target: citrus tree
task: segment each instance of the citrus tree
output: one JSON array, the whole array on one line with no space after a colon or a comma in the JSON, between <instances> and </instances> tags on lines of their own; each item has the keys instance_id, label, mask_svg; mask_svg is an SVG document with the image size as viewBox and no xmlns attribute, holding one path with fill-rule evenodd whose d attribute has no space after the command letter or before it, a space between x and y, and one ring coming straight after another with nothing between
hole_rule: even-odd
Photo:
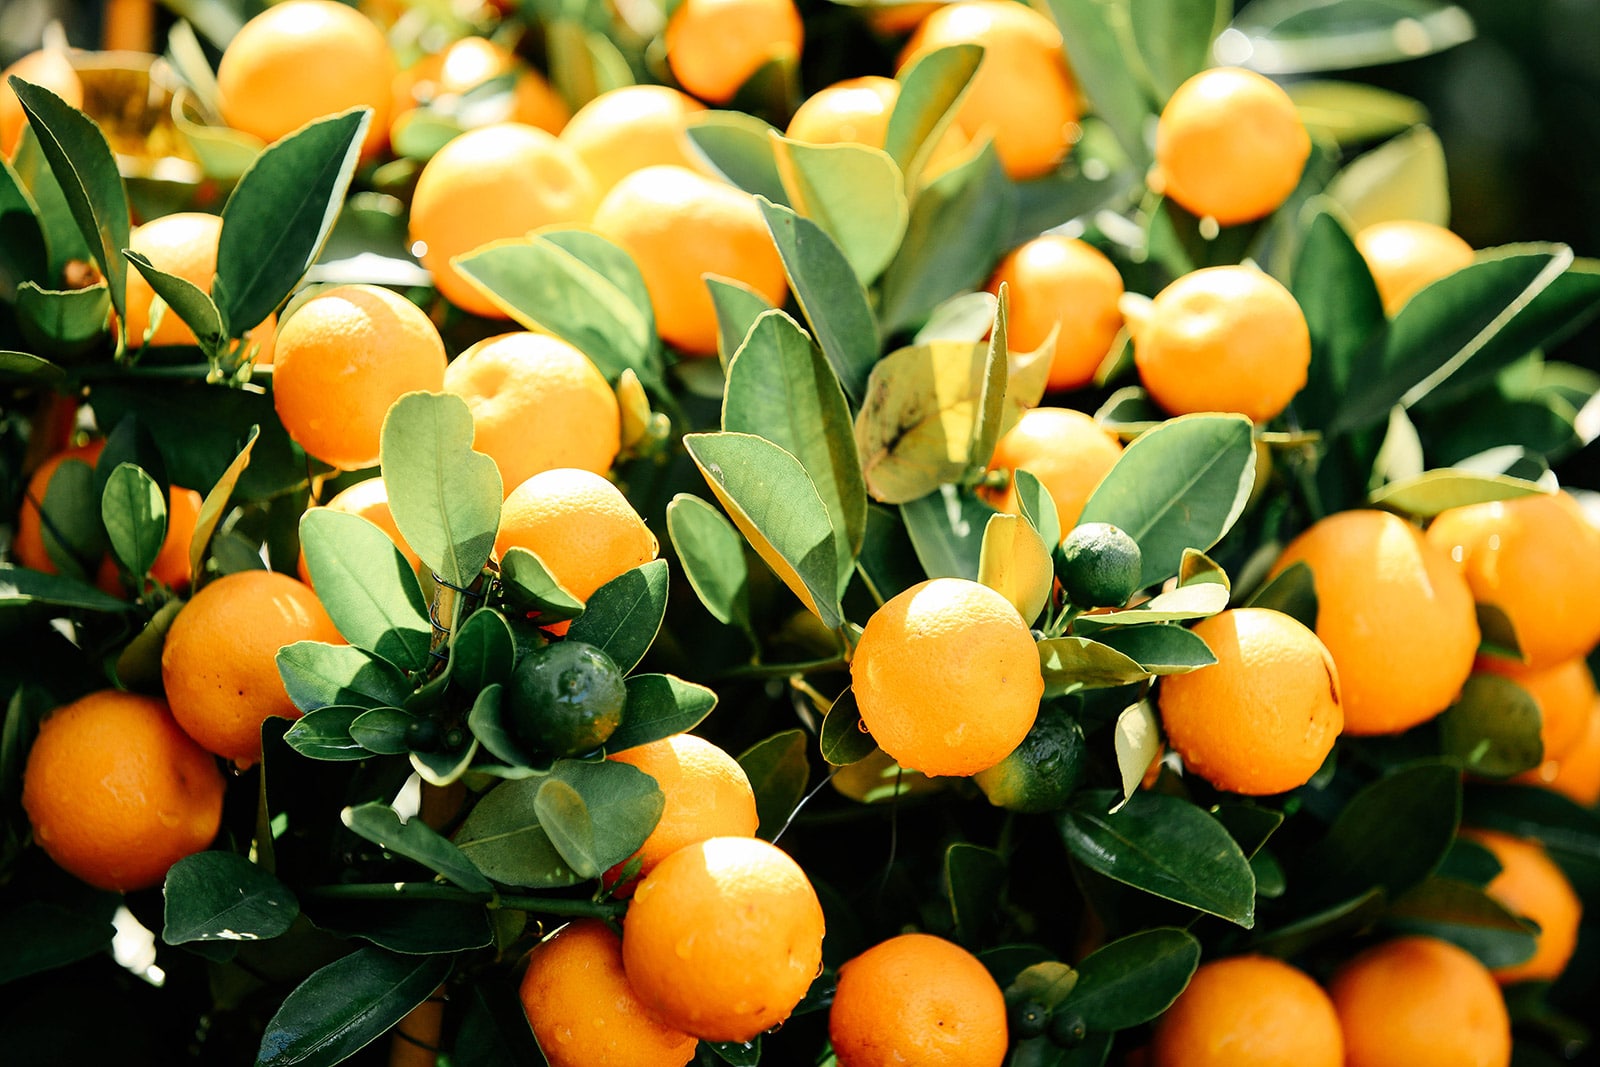
<instances>
[{"instance_id":1,"label":"citrus tree","mask_svg":"<svg viewBox=\"0 0 1600 1067\"><path fill-rule=\"evenodd\" d=\"M657 6L283 2L263 11L181 4L161 57L39 51L16 64L0 92L0 476L10 537L0 579L5 717L0 752L6 1046L26 1062L588 1064L1508 1064L1560 1063L1585 1049L1597 949L1582 909L1600 893L1600 702L1587 659L1600 637L1600 522L1551 469L1593 437L1594 371L1546 357L1600 312L1600 265L1553 241L1474 250L1450 230L1442 149L1417 102L1328 73L1448 49L1472 36L1465 14L1437 0L1232 5L1218 0L961 0L947 5L688 0ZM90 998L117 1022L85 1028Z\"/></svg>"}]
</instances>

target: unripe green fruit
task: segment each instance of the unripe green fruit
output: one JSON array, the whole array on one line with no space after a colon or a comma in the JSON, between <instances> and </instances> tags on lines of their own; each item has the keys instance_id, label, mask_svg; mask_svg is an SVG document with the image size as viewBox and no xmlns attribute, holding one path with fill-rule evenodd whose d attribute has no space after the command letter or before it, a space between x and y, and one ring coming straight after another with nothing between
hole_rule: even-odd
<instances>
[{"instance_id":1,"label":"unripe green fruit","mask_svg":"<svg viewBox=\"0 0 1600 1067\"><path fill-rule=\"evenodd\" d=\"M1087 1027L1085 1019L1079 1012L1069 1011L1057 1013L1050 1019L1049 1034L1051 1041L1061 1047L1073 1048L1081 1044L1087 1036Z\"/></svg>"},{"instance_id":2,"label":"unripe green fruit","mask_svg":"<svg viewBox=\"0 0 1600 1067\"><path fill-rule=\"evenodd\" d=\"M999 763L973 776L973 780L993 805L1017 812L1037 813L1055 810L1064 805L1081 780L1086 762L1086 745L1080 724L1059 705L1046 703L1021 744Z\"/></svg>"},{"instance_id":3,"label":"unripe green fruit","mask_svg":"<svg viewBox=\"0 0 1600 1067\"><path fill-rule=\"evenodd\" d=\"M506 694L502 720L515 738L527 746L560 757L580 755L601 746L620 725L626 693L622 672L602 650L578 641L561 641L527 653L517 665Z\"/></svg>"},{"instance_id":4,"label":"unripe green fruit","mask_svg":"<svg viewBox=\"0 0 1600 1067\"><path fill-rule=\"evenodd\" d=\"M1123 530L1108 523L1087 523L1074 528L1063 542L1056 564L1056 572L1071 603L1081 609L1122 606L1141 588L1142 556L1137 543Z\"/></svg>"},{"instance_id":5,"label":"unripe green fruit","mask_svg":"<svg viewBox=\"0 0 1600 1067\"><path fill-rule=\"evenodd\" d=\"M1010 1025L1013 1032L1019 1038L1026 1039L1040 1036L1045 1033L1050 1019L1050 1009L1037 1000L1030 1000L1014 1007L1011 1011Z\"/></svg>"}]
</instances>

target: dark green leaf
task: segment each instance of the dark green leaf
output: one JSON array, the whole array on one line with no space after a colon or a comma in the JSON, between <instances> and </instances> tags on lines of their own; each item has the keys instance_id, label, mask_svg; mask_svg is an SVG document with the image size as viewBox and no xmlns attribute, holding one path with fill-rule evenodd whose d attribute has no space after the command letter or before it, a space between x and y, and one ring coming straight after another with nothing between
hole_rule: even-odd
<instances>
[{"instance_id":1,"label":"dark green leaf","mask_svg":"<svg viewBox=\"0 0 1600 1067\"><path fill-rule=\"evenodd\" d=\"M1579 805L1566 796L1544 788L1521 786L1483 786L1467 793L1466 822L1475 827L1498 830L1517 836L1538 839L1559 862L1565 863L1571 858L1581 858L1587 862L1600 853L1600 813Z\"/></svg>"},{"instance_id":2,"label":"dark green leaf","mask_svg":"<svg viewBox=\"0 0 1600 1067\"><path fill-rule=\"evenodd\" d=\"M1019 468L1013 471L1013 490L1021 514L1033 527L1045 544L1053 547L1061 542L1063 533L1054 499L1035 475L1024 469Z\"/></svg>"},{"instance_id":3,"label":"dark green leaf","mask_svg":"<svg viewBox=\"0 0 1600 1067\"><path fill-rule=\"evenodd\" d=\"M548 769L551 760L547 757L541 761L536 754L530 753L511 733L503 722L503 685L493 684L485 687L477 694L468 717L468 726L483 748L506 766L494 773L506 778L522 778Z\"/></svg>"},{"instance_id":4,"label":"dark green leaf","mask_svg":"<svg viewBox=\"0 0 1600 1067\"><path fill-rule=\"evenodd\" d=\"M36 899L23 901L0 912L0 934L7 948L0 956L0 984L61 967L104 952L110 948L115 929L110 921L115 905L103 908L104 914L96 914L88 910L70 908L54 902ZM119 899L106 893L106 901Z\"/></svg>"},{"instance_id":5,"label":"dark green leaf","mask_svg":"<svg viewBox=\"0 0 1600 1067\"><path fill-rule=\"evenodd\" d=\"M806 757L807 738L803 730L791 729L773 735L753 745L737 758L748 779L755 797L759 821L757 836L770 841L786 823L801 801L808 782L810 770Z\"/></svg>"},{"instance_id":6,"label":"dark green leaf","mask_svg":"<svg viewBox=\"0 0 1600 1067\"><path fill-rule=\"evenodd\" d=\"M754 1067L760 1062L761 1046L760 1034L748 1042L702 1042L719 1060L735 1067Z\"/></svg>"},{"instance_id":7,"label":"dark green leaf","mask_svg":"<svg viewBox=\"0 0 1600 1067\"><path fill-rule=\"evenodd\" d=\"M1144 65L1152 77L1159 98L1166 99L1188 78L1211 65L1211 42L1226 25L1232 13L1232 3L1213 0L1131 0L1130 15L1133 36Z\"/></svg>"},{"instance_id":8,"label":"dark green leaf","mask_svg":"<svg viewBox=\"0 0 1600 1067\"><path fill-rule=\"evenodd\" d=\"M317 927L348 937L360 938L388 951L414 956L459 952L486 947L493 943L494 931L486 907L477 903L410 899L398 894L394 901L317 901L310 916Z\"/></svg>"},{"instance_id":9,"label":"dark green leaf","mask_svg":"<svg viewBox=\"0 0 1600 1067\"><path fill-rule=\"evenodd\" d=\"M1151 104L1137 81L1117 29L1127 29L1113 20L1125 10L1120 5L1111 8L1098 0L1049 0L1049 10L1061 31L1070 66L1085 96L1095 102L1095 110L1113 130L1120 146L1135 167L1142 170L1150 155L1145 138L1146 121L1153 113Z\"/></svg>"},{"instance_id":10,"label":"dark green leaf","mask_svg":"<svg viewBox=\"0 0 1600 1067\"><path fill-rule=\"evenodd\" d=\"M0 382L53 386L66 381L67 372L61 367L41 357L23 352L0 350Z\"/></svg>"},{"instance_id":11,"label":"dark green leaf","mask_svg":"<svg viewBox=\"0 0 1600 1067\"><path fill-rule=\"evenodd\" d=\"M1219 804L1211 812L1228 830L1246 855L1253 858L1282 824L1286 818L1282 812L1250 803L1235 802Z\"/></svg>"},{"instance_id":12,"label":"dark green leaf","mask_svg":"<svg viewBox=\"0 0 1600 1067\"><path fill-rule=\"evenodd\" d=\"M1420 883L1397 898L1386 915L1386 925L1402 933L1431 936L1452 942L1474 954L1486 966L1492 968L1506 967L1525 962L1535 951L1535 934L1529 925L1476 885L1435 876Z\"/></svg>"},{"instance_id":13,"label":"dark green leaf","mask_svg":"<svg viewBox=\"0 0 1600 1067\"><path fill-rule=\"evenodd\" d=\"M1321 203L1307 225L1292 275L1291 291L1304 312L1312 341L1312 356L1307 385L1294 400L1294 409L1305 426L1322 427L1331 418L1345 391L1351 386L1358 355L1386 323L1384 310L1367 264L1349 234L1329 206Z\"/></svg>"},{"instance_id":14,"label":"dark green leaf","mask_svg":"<svg viewBox=\"0 0 1600 1067\"><path fill-rule=\"evenodd\" d=\"M1200 943L1184 930L1154 927L1114 941L1092 952L1078 964L1079 981L1055 1011L1078 1011L1092 1031L1107 1032L1130 1028L1152 1020L1166 1010L1187 985L1200 961Z\"/></svg>"},{"instance_id":15,"label":"dark green leaf","mask_svg":"<svg viewBox=\"0 0 1600 1067\"><path fill-rule=\"evenodd\" d=\"M717 695L709 689L667 674L638 674L626 679L627 694L622 723L606 742L607 751L613 753L691 730L708 716L717 703Z\"/></svg>"},{"instance_id":16,"label":"dark green leaf","mask_svg":"<svg viewBox=\"0 0 1600 1067\"><path fill-rule=\"evenodd\" d=\"M1173 624L1158 623L1153 625L1116 627L1098 635L1097 640L1129 657L1151 673L1158 675L1184 673L1214 664L1216 659L1202 639L1190 630Z\"/></svg>"},{"instance_id":17,"label":"dark green leaf","mask_svg":"<svg viewBox=\"0 0 1600 1067\"><path fill-rule=\"evenodd\" d=\"M820 753L828 764L837 767L856 763L872 754L878 747L862 721L853 689L847 688L833 703L824 719L819 738Z\"/></svg>"},{"instance_id":18,"label":"dark green leaf","mask_svg":"<svg viewBox=\"0 0 1600 1067\"><path fill-rule=\"evenodd\" d=\"M340 814L344 825L355 833L389 851L415 861L436 872L463 889L474 893L490 893L493 886L458 847L429 827L418 816L402 823L392 806L379 801L373 801L346 809Z\"/></svg>"},{"instance_id":19,"label":"dark green leaf","mask_svg":"<svg viewBox=\"0 0 1600 1067\"><path fill-rule=\"evenodd\" d=\"M121 464L130 463L143 469L159 486L164 500L171 484L166 472L166 462L155 437L144 419L137 413L129 412L116 421L95 464L96 493L103 499L106 487L111 475Z\"/></svg>"},{"instance_id":20,"label":"dark green leaf","mask_svg":"<svg viewBox=\"0 0 1600 1067\"><path fill-rule=\"evenodd\" d=\"M532 615L538 624L545 625L578 617L586 606L563 587L536 554L519 546L511 546L500 559L500 575L507 604Z\"/></svg>"},{"instance_id":21,"label":"dark green leaf","mask_svg":"<svg viewBox=\"0 0 1600 1067\"><path fill-rule=\"evenodd\" d=\"M730 522L713 506L699 497L680 493L668 505L666 511L668 533L687 579L708 612L721 623L749 629L749 575L740 535Z\"/></svg>"},{"instance_id":22,"label":"dark green leaf","mask_svg":"<svg viewBox=\"0 0 1600 1067\"><path fill-rule=\"evenodd\" d=\"M1296 562L1262 585L1247 602L1247 606L1275 610L1293 617L1309 629L1315 630L1318 605L1311 568L1303 562Z\"/></svg>"},{"instance_id":23,"label":"dark green leaf","mask_svg":"<svg viewBox=\"0 0 1600 1067\"><path fill-rule=\"evenodd\" d=\"M1457 759L1468 772L1494 778L1505 778L1539 766L1544 757L1541 734L1542 712L1540 704L1522 685L1496 674L1477 672L1468 677L1457 700L1439 716L1440 750Z\"/></svg>"},{"instance_id":24,"label":"dark green leaf","mask_svg":"<svg viewBox=\"0 0 1600 1067\"><path fill-rule=\"evenodd\" d=\"M1361 931L1369 929L1380 920L1385 910L1385 895L1381 887L1373 887L1364 893L1319 910L1307 916L1281 925L1257 938L1252 944L1254 951L1286 958L1296 956L1321 943L1343 939L1347 941Z\"/></svg>"},{"instance_id":25,"label":"dark green leaf","mask_svg":"<svg viewBox=\"0 0 1600 1067\"><path fill-rule=\"evenodd\" d=\"M533 888L553 888L573 885L584 879L567 865L540 823L534 804L543 780L536 777L503 782L484 795L468 816L455 837L455 843L481 873L497 882Z\"/></svg>"},{"instance_id":26,"label":"dark green leaf","mask_svg":"<svg viewBox=\"0 0 1600 1067\"><path fill-rule=\"evenodd\" d=\"M258 1067L328 1067L341 1062L382 1035L435 991L450 973L453 963L452 956L404 956L367 946L317 970L290 994L265 1028L257 1061Z\"/></svg>"},{"instance_id":27,"label":"dark green leaf","mask_svg":"<svg viewBox=\"0 0 1600 1067\"><path fill-rule=\"evenodd\" d=\"M953 485L944 485L935 492L900 506L900 514L917 556L929 578L956 577L976 580L983 536L989 520L996 512L972 494Z\"/></svg>"},{"instance_id":28,"label":"dark green leaf","mask_svg":"<svg viewBox=\"0 0 1600 1067\"><path fill-rule=\"evenodd\" d=\"M1151 676L1152 672L1127 655L1106 644L1084 637L1070 635L1038 642L1046 696L1058 696L1080 688L1111 688L1140 681Z\"/></svg>"},{"instance_id":29,"label":"dark green leaf","mask_svg":"<svg viewBox=\"0 0 1600 1067\"><path fill-rule=\"evenodd\" d=\"M349 737L372 753L380 755L405 755L409 750L407 731L419 718L402 708L363 709L350 723L348 729Z\"/></svg>"},{"instance_id":30,"label":"dark green leaf","mask_svg":"<svg viewBox=\"0 0 1600 1067\"><path fill-rule=\"evenodd\" d=\"M493 609L481 608L467 617L458 627L450 648L452 682L461 686L468 692L477 692L492 684L505 682L509 679L517 655L516 640L504 616Z\"/></svg>"},{"instance_id":31,"label":"dark green leaf","mask_svg":"<svg viewBox=\"0 0 1600 1067\"><path fill-rule=\"evenodd\" d=\"M731 110L717 110L698 115L688 130L689 139L732 184L776 203L788 205L770 142L772 127L754 116Z\"/></svg>"},{"instance_id":32,"label":"dark green leaf","mask_svg":"<svg viewBox=\"0 0 1600 1067\"><path fill-rule=\"evenodd\" d=\"M167 871L163 892L165 904L162 940L170 945L196 941L243 941L271 939L287 931L299 914L299 904L293 892L269 872L235 853L207 850L181 859Z\"/></svg>"},{"instance_id":33,"label":"dark green leaf","mask_svg":"<svg viewBox=\"0 0 1600 1067\"><path fill-rule=\"evenodd\" d=\"M369 758L373 753L352 737L351 728L353 722L369 709L363 706L344 704L333 704L310 711L294 722L284 735L284 741L307 758L331 761L353 761Z\"/></svg>"},{"instance_id":34,"label":"dark green leaf","mask_svg":"<svg viewBox=\"0 0 1600 1067\"><path fill-rule=\"evenodd\" d=\"M111 306L108 287L103 282L81 289L60 290L44 289L30 281L22 283L17 290L15 310L24 341L48 354L63 358L81 355L102 346L107 334Z\"/></svg>"},{"instance_id":35,"label":"dark green leaf","mask_svg":"<svg viewBox=\"0 0 1600 1067\"><path fill-rule=\"evenodd\" d=\"M926 578L899 511L869 503L866 534L856 569L875 601L882 603Z\"/></svg>"},{"instance_id":36,"label":"dark green leaf","mask_svg":"<svg viewBox=\"0 0 1600 1067\"><path fill-rule=\"evenodd\" d=\"M286 299L316 260L334 224L357 164L365 133L373 117L371 109L355 109L312 122L264 149L242 176L222 210L223 224L217 252L217 276L211 290L232 336L257 326Z\"/></svg>"},{"instance_id":37,"label":"dark green leaf","mask_svg":"<svg viewBox=\"0 0 1600 1067\"><path fill-rule=\"evenodd\" d=\"M60 278L70 261L91 259L91 252L78 228L70 205L45 156L38 137L31 126L25 125L10 162L35 206L37 219L44 236L49 259L45 277L49 279ZM106 302L109 309L109 289Z\"/></svg>"},{"instance_id":38,"label":"dark green leaf","mask_svg":"<svg viewBox=\"0 0 1600 1067\"><path fill-rule=\"evenodd\" d=\"M129 463L121 463L110 473L101 502L101 516L113 551L120 562L132 575L141 576L147 573L159 554L167 533L167 510L165 496L157 483L141 468Z\"/></svg>"},{"instance_id":39,"label":"dark green leaf","mask_svg":"<svg viewBox=\"0 0 1600 1067\"><path fill-rule=\"evenodd\" d=\"M1004 858L995 850L959 842L948 846L944 856L944 883L950 904L957 940L969 947L977 946L990 938L997 927L1000 916L999 902L1005 889L1007 878L1007 866Z\"/></svg>"},{"instance_id":40,"label":"dark green leaf","mask_svg":"<svg viewBox=\"0 0 1600 1067\"><path fill-rule=\"evenodd\" d=\"M49 558L62 574L91 579L108 544L102 518L102 505L93 470L79 459L70 459L60 464L50 479L40 509L42 539Z\"/></svg>"},{"instance_id":41,"label":"dark green leaf","mask_svg":"<svg viewBox=\"0 0 1600 1067\"><path fill-rule=\"evenodd\" d=\"M394 665L354 646L329 644L313 641L300 641L281 648L276 657L280 675L291 699L301 710L307 712L333 705L357 705L365 707L395 706L401 704L411 692L411 687L404 676Z\"/></svg>"},{"instance_id":42,"label":"dark green leaf","mask_svg":"<svg viewBox=\"0 0 1600 1067\"><path fill-rule=\"evenodd\" d=\"M711 294L718 325L718 354L721 364L725 368L759 316L773 307L769 301L744 283L731 279L708 275L704 281Z\"/></svg>"},{"instance_id":43,"label":"dark green leaf","mask_svg":"<svg viewBox=\"0 0 1600 1067\"><path fill-rule=\"evenodd\" d=\"M1080 864L1114 880L1250 928L1255 922L1255 880L1247 858L1219 822L1184 799L1146 791L1135 793L1115 815L1104 814L1120 797L1112 791L1095 791L1081 794L1070 809L1059 814L1057 825L1069 852Z\"/></svg>"},{"instance_id":44,"label":"dark green leaf","mask_svg":"<svg viewBox=\"0 0 1600 1067\"><path fill-rule=\"evenodd\" d=\"M568 638L590 644L604 651L624 674L632 670L646 654L660 629L667 605L669 572L667 561L658 559L629 570L596 590L585 605L583 614L574 621L568 632Z\"/></svg>"},{"instance_id":45,"label":"dark green leaf","mask_svg":"<svg viewBox=\"0 0 1600 1067\"><path fill-rule=\"evenodd\" d=\"M302 548L316 594L341 634L355 646L385 659L404 670L415 671L427 665L432 632L421 590L411 565L382 530L366 518L328 508L310 508L299 523Z\"/></svg>"},{"instance_id":46,"label":"dark green leaf","mask_svg":"<svg viewBox=\"0 0 1600 1067\"><path fill-rule=\"evenodd\" d=\"M627 764L608 760L593 763L574 759L558 760L549 776L542 778L534 799L534 813L560 855L581 878L594 878L634 854L653 830L665 805L664 794L651 776Z\"/></svg>"},{"instance_id":47,"label":"dark green leaf","mask_svg":"<svg viewBox=\"0 0 1600 1067\"><path fill-rule=\"evenodd\" d=\"M174 314L190 327L201 349L210 356L220 352L226 329L219 311L208 293L185 278L159 270L142 254L125 248L122 254L135 267L166 306L165 314ZM145 345L146 337L125 339L131 344ZM151 329L156 328L153 310L151 316Z\"/></svg>"},{"instance_id":48,"label":"dark green leaf","mask_svg":"<svg viewBox=\"0 0 1600 1067\"><path fill-rule=\"evenodd\" d=\"M44 573L7 564L0 564L0 606L33 602L81 610L118 613L130 611L134 607L130 603L108 595L94 587L72 578Z\"/></svg>"},{"instance_id":49,"label":"dark green leaf","mask_svg":"<svg viewBox=\"0 0 1600 1067\"><path fill-rule=\"evenodd\" d=\"M44 232L33 201L20 177L8 161L0 160L0 296L10 296L19 284L25 281L44 283L50 280L48 249Z\"/></svg>"}]
</instances>

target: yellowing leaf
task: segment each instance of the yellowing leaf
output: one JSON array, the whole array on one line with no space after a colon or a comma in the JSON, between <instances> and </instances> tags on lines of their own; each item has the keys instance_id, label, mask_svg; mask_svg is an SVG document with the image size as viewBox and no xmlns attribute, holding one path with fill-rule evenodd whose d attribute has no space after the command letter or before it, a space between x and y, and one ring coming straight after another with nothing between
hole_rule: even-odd
<instances>
[{"instance_id":1,"label":"yellowing leaf","mask_svg":"<svg viewBox=\"0 0 1600 1067\"><path fill-rule=\"evenodd\" d=\"M1160 730L1154 712L1148 703L1142 701L1127 708L1120 714L1114 730L1114 746L1123 789L1123 803L1134 794L1153 762L1161 752Z\"/></svg>"},{"instance_id":2,"label":"yellowing leaf","mask_svg":"<svg viewBox=\"0 0 1600 1067\"><path fill-rule=\"evenodd\" d=\"M986 525L980 556L978 581L1000 593L1015 606L1024 620L1030 624L1038 617L1048 601L1053 581L1053 571L1049 548L1029 523L1015 515L995 514Z\"/></svg>"}]
</instances>

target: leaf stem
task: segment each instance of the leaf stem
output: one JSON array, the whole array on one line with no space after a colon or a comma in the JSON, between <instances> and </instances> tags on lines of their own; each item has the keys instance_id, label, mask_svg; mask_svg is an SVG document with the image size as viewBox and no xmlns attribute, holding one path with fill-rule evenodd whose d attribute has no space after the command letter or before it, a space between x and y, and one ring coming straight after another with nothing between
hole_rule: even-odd
<instances>
[{"instance_id":1,"label":"leaf stem","mask_svg":"<svg viewBox=\"0 0 1600 1067\"><path fill-rule=\"evenodd\" d=\"M848 666L848 660L842 655L836 655L831 657L799 662L772 664L753 664L731 668L721 673L718 677L722 679L741 678L784 678L799 674L822 670L841 670Z\"/></svg>"},{"instance_id":2,"label":"leaf stem","mask_svg":"<svg viewBox=\"0 0 1600 1067\"><path fill-rule=\"evenodd\" d=\"M487 904L497 907L536 912L550 915L618 919L628 907L625 901L596 902L592 900L542 896L535 894L501 894L479 893L436 882L389 882L324 885L310 888L306 894L317 899L340 900L398 900L402 899Z\"/></svg>"}]
</instances>

